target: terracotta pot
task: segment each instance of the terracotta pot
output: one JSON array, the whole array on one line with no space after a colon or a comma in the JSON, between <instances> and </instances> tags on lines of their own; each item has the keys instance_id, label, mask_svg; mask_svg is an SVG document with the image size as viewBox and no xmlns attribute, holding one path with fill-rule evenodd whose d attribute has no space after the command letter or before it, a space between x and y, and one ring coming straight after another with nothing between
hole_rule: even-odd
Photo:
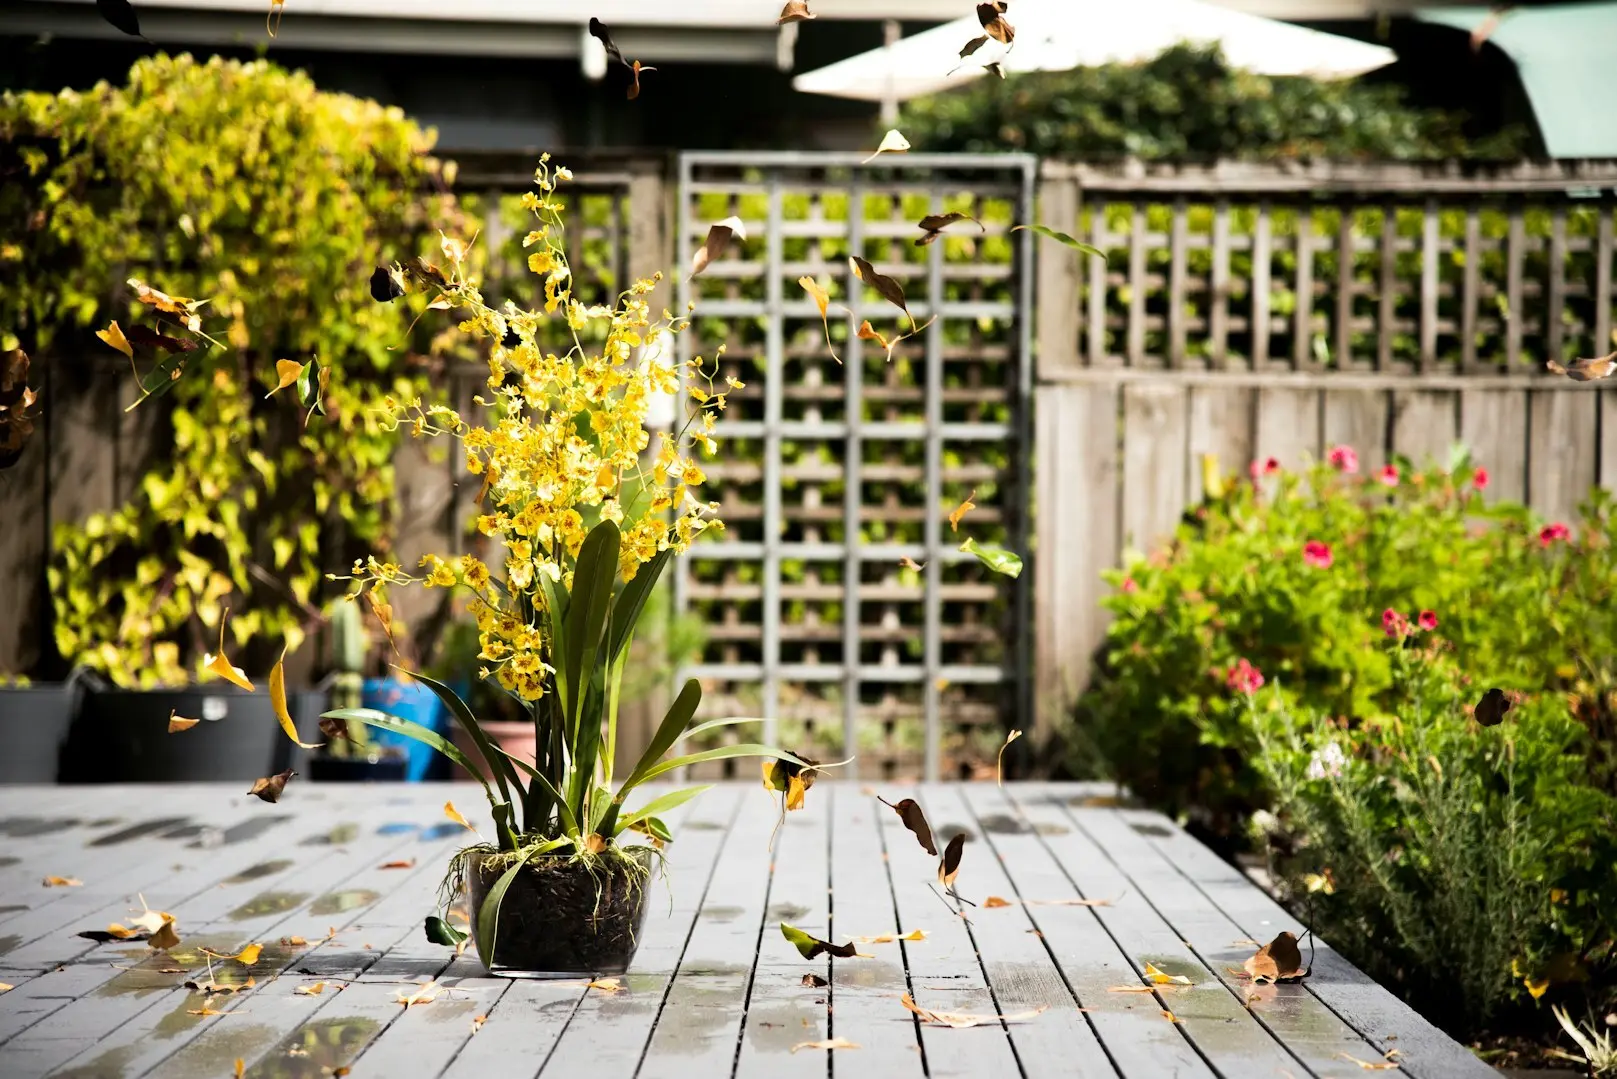
<instances>
[{"instance_id":1,"label":"terracotta pot","mask_svg":"<svg viewBox=\"0 0 1617 1079\"><path fill-rule=\"evenodd\" d=\"M492 741L511 755L531 765L536 759L536 731L533 723L526 721L489 721L481 723L482 728ZM458 723L454 725L453 742L475 765L483 760L480 752L469 734ZM473 777L457 764L453 770L453 778L457 781L472 781Z\"/></svg>"}]
</instances>

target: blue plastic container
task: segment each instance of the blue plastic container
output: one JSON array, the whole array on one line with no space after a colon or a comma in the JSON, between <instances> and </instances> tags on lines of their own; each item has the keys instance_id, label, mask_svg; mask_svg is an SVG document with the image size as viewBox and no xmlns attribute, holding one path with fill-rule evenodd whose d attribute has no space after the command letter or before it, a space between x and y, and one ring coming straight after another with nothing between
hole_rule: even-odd
<instances>
[{"instance_id":1,"label":"blue plastic container","mask_svg":"<svg viewBox=\"0 0 1617 1079\"><path fill-rule=\"evenodd\" d=\"M420 725L448 737L446 718L440 700L425 683L413 680L408 682L395 678L368 678L363 682L362 705ZM437 778L446 778L448 762L428 746L402 735L372 727L366 733L377 746L399 748L404 752L406 760L405 779L414 782Z\"/></svg>"}]
</instances>

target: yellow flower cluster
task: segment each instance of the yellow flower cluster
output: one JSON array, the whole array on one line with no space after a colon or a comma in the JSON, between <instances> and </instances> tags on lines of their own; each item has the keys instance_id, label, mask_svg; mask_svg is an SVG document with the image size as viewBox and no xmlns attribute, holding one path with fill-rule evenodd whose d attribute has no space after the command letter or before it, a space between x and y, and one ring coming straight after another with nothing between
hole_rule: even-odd
<instances>
[{"instance_id":1,"label":"yellow flower cluster","mask_svg":"<svg viewBox=\"0 0 1617 1079\"><path fill-rule=\"evenodd\" d=\"M626 581L661 550L684 551L703 530L723 528L714 504L697 497L706 476L694 458L697 447L713 455L715 415L727 402L699 358L682 364L665 358L690 320L664 313L654 320L647 298L661 277L635 282L613 306L585 305L573 298L563 235L563 207L555 195L557 183L570 177L565 168L549 168L546 154L536 173L536 187L523 200L538 224L524 239L530 269L544 279L544 311L489 307L460 270L464 247L446 238L443 249L452 264L440 297L469 315L459 329L488 343L489 399L477 398L489 419L473 425L445 406L388 400L388 423L406 426L418 437L451 436L460 440L467 472L481 478L477 531L500 545L504 565L495 568L474 557L422 559L419 576L374 559L354 565L356 587L413 584L469 590L482 646L483 674L524 699L537 700L548 691L551 676L542 578L570 587L574 560L590 527L609 518L622 529L620 572ZM677 432L658 432L655 453L647 418L658 395L679 395L687 384L691 410ZM560 355L543 350L535 336L540 322L559 314L567 324L574 347ZM601 342L586 350L583 339Z\"/></svg>"}]
</instances>

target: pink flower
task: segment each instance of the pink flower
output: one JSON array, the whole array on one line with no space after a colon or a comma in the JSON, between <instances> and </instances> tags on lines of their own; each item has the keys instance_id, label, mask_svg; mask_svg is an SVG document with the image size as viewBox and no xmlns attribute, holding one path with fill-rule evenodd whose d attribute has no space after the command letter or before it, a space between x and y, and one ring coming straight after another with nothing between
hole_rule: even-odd
<instances>
[{"instance_id":1,"label":"pink flower","mask_svg":"<svg viewBox=\"0 0 1617 1079\"><path fill-rule=\"evenodd\" d=\"M1263 476L1271 475L1280 471L1281 466L1277 459L1272 456L1262 461L1254 460L1249 467L1249 473L1254 483Z\"/></svg>"},{"instance_id":2,"label":"pink flower","mask_svg":"<svg viewBox=\"0 0 1617 1079\"><path fill-rule=\"evenodd\" d=\"M1329 545L1320 541L1308 541L1303 547L1303 561L1308 565L1321 569L1328 569L1333 564L1333 555Z\"/></svg>"},{"instance_id":3,"label":"pink flower","mask_svg":"<svg viewBox=\"0 0 1617 1079\"><path fill-rule=\"evenodd\" d=\"M1399 483L1399 472L1395 465L1387 464L1377 473L1377 479L1383 486L1394 487Z\"/></svg>"},{"instance_id":4,"label":"pink flower","mask_svg":"<svg viewBox=\"0 0 1617 1079\"><path fill-rule=\"evenodd\" d=\"M1547 547L1559 540L1567 539L1570 533L1568 526L1563 523L1557 522L1545 526L1539 534L1539 540L1542 546Z\"/></svg>"},{"instance_id":5,"label":"pink flower","mask_svg":"<svg viewBox=\"0 0 1617 1079\"><path fill-rule=\"evenodd\" d=\"M1396 638L1404 636L1408 633L1409 625L1404 616L1392 608L1387 608L1382 615L1382 623L1385 635L1390 638Z\"/></svg>"},{"instance_id":6,"label":"pink flower","mask_svg":"<svg viewBox=\"0 0 1617 1079\"><path fill-rule=\"evenodd\" d=\"M1121 590L1125 593L1132 593L1136 591L1138 586L1132 577L1126 577L1121 585Z\"/></svg>"},{"instance_id":7,"label":"pink flower","mask_svg":"<svg viewBox=\"0 0 1617 1079\"><path fill-rule=\"evenodd\" d=\"M1439 622L1438 617L1434 611L1427 609L1423 609L1418 616L1418 624L1423 630L1431 631L1436 629Z\"/></svg>"},{"instance_id":8,"label":"pink flower","mask_svg":"<svg viewBox=\"0 0 1617 1079\"><path fill-rule=\"evenodd\" d=\"M1484 468L1479 468L1475 470L1472 480L1474 488L1480 491L1486 488L1491 480L1488 471Z\"/></svg>"},{"instance_id":9,"label":"pink flower","mask_svg":"<svg viewBox=\"0 0 1617 1079\"><path fill-rule=\"evenodd\" d=\"M1351 474L1358 472L1359 463L1356 452L1351 446L1339 445L1330 449L1327 456L1329 464L1344 473Z\"/></svg>"},{"instance_id":10,"label":"pink flower","mask_svg":"<svg viewBox=\"0 0 1617 1079\"><path fill-rule=\"evenodd\" d=\"M1264 675L1245 658L1241 658L1229 671L1226 677L1226 684L1230 689L1248 694L1254 694L1265 682Z\"/></svg>"}]
</instances>

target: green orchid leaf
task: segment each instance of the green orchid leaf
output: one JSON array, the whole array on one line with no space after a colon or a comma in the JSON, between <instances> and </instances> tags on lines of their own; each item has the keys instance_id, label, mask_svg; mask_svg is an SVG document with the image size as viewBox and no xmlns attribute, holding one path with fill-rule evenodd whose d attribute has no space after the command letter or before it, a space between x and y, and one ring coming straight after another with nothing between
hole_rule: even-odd
<instances>
[{"instance_id":1,"label":"green orchid leaf","mask_svg":"<svg viewBox=\"0 0 1617 1079\"><path fill-rule=\"evenodd\" d=\"M959 551L975 555L982 564L997 573L1012 577L1019 577L1023 567L1022 559L1013 552L997 546L980 544L974 539L968 538L959 547Z\"/></svg>"},{"instance_id":2,"label":"green orchid leaf","mask_svg":"<svg viewBox=\"0 0 1617 1079\"><path fill-rule=\"evenodd\" d=\"M1092 245L1083 242L1065 233L1052 229L1046 225L1015 225L1011 231L1028 230L1040 235L1057 241L1082 253L1106 259L1105 253Z\"/></svg>"},{"instance_id":3,"label":"green orchid leaf","mask_svg":"<svg viewBox=\"0 0 1617 1079\"><path fill-rule=\"evenodd\" d=\"M459 947L467 938L467 934L448 923L445 919L437 916L428 916L425 920L424 928L427 939L432 943L452 947Z\"/></svg>"},{"instance_id":4,"label":"green orchid leaf","mask_svg":"<svg viewBox=\"0 0 1617 1079\"><path fill-rule=\"evenodd\" d=\"M615 827L614 835L641 822L679 806L712 788L711 784L681 789L658 797L638 809L620 817Z\"/></svg>"}]
</instances>

